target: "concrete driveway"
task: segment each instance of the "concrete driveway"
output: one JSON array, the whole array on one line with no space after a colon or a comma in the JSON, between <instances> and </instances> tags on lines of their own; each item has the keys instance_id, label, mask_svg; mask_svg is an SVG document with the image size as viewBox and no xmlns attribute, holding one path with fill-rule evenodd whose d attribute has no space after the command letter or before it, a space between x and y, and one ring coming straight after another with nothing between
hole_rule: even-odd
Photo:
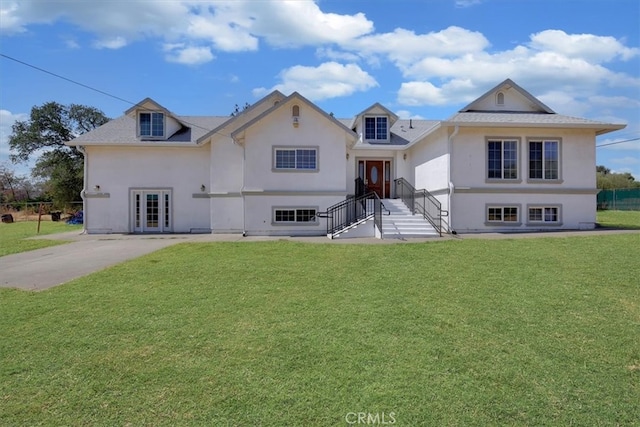
<instances>
[{"instance_id":1,"label":"concrete driveway","mask_svg":"<svg viewBox=\"0 0 640 427\"><path fill-rule=\"evenodd\" d=\"M159 238L112 238L108 236L91 237L87 236L78 237L77 232L42 237L47 238L66 240L76 240L71 243L0 257L0 287L8 287L29 290L41 290L65 283L76 278L95 272L115 264L147 254L171 245L187 241L187 237Z\"/></svg>"}]
</instances>

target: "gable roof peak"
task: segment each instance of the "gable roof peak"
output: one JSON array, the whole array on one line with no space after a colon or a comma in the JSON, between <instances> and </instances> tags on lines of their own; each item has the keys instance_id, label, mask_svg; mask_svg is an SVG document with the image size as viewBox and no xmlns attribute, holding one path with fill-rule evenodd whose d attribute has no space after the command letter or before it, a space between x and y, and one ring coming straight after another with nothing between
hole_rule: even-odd
<instances>
[{"instance_id":1,"label":"gable roof peak","mask_svg":"<svg viewBox=\"0 0 640 427\"><path fill-rule=\"evenodd\" d=\"M496 109L492 109L482 108L482 105L485 104L488 99L495 96L500 92L513 90L523 98L529 101L531 107L525 111L551 114L557 114L553 110L526 90L509 78L508 78L503 81L460 110L459 113L484 111L485 112L492 111L496 111ZM506 110L498 110L501 111L508 111ZM524 112L524 111L516 110L517 111Z\"/></svg>"}]
</instances>

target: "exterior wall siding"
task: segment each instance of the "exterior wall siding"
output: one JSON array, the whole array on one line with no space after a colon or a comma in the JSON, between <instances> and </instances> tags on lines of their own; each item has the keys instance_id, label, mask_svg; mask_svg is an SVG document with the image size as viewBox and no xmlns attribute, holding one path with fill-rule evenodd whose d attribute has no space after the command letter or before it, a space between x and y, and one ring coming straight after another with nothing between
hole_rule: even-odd
<instances>
[{"instance_id":1,"label":"exterior wall siding","mask_svg":"<svg viewBox=\"0 0 640 427\"><path fill-rule=\"evenodd\" d=\"M581 130L522 128L468 128L461 130L452 143L452 180L454 184L454 192L451 211L453 229L459 232L468 231L497 231L497 227L485 225L485 204L494 202L519 203L524 207L528 204L563 204L563 224L554 227L565 229L578 229L588 227L595 222L596 208L594 201L595 189L595 139L593 132ZM556 181L529 180L528 141L532 138L560 139L560 180ZM518 139L518 180L487 181L487 137ZM532 229L540 228L523 221L521 229ZM543 229L550 229L546 224Z\"/></svg>"},{"instance_id":2,"label":"exterior wall siding","mask_svg":"<svg viewBox=\"0 0 640 427\"><path fill-rule=\"evenodd\" d=\"M88 146L87 150L90 168L86 187L87 232L131 233L131 189L172 189L172 231L187 233L194 229L205 230L211 228L208 202L206 198L194 198L194 194L204 195L200 186L209 184L209 146L185 149L164 147L110 147ZM100 186L100 190L95 190L95 186Z\"/></svg>"}]
</instances>

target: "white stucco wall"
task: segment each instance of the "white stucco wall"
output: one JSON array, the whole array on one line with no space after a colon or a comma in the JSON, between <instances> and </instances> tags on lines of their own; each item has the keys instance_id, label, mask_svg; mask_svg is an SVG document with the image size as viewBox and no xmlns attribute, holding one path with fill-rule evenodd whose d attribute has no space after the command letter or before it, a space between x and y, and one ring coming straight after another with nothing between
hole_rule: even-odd
<instances>
[{"instance_id":1,"label":"white stucco wall","mask_svg":"<svg viewBox=\"0 0 640 427\"><path fill-rule=\"evenodd\" d=\"M124 233L131 232L131 189L170 189L172 197L172 232L190 232L195 229L210 229L209 200L205 198L194 198L193 194L204 195L200 185L207 187L210 181L209 172L209 145L192 148L157 147L123 147L87 146L89 170L85 187L87 191L86 206L86 227L89 232L103 232ZM94 189L99 185L100 190Z\"/></svg>"},{"instance_id":2,"label":"white stucco wall","mask_svg":"<svg viewBox=\"0 0 640 427\"><path fill-rule=\"evenodd\" d=\"M326 219L321 218L315 223L294 224L288 225L274 223L274 208L310 208L315 209L319 212L324 212L329 207L344 200L344 196L325 196L315 195L307 196L301 195L297 196L281 195L262 195L258 193L244 195L245 209L245 226L247 235L326 235L327 227Z\"/></svg>"},{"instance_id":3,"label":"white stucco wall","mask_svg":"<svg viewBox=\"0 0 640 427\"><path fill-rule=\"evenodd\" d=\"M311 108L299 102L300 114L298 128L292 125L291 109L284 105L270 115L247 129L244 135L245 161L244 188L248 190L329 191L342 192L346 194L347 188L345 175L346 165L346 138L345 131ZM318 171L274 171L274 147L318 148Z\"/></svg>"},{"instance_id":4,"label":"white stucco wall","mask_svg":"<svg viewBox=\"0 0 640 427\"><path fill-rule=\"evenodd\" d=\"M454 196L451 207L452 225L456 231L475 230L495 231L496 227L486 226L486 203L522 204L523 227L527 226L525 206L530 203L555 205L562 204L563 219L562 225L550 226L545 225L543 229L556 228L573 229L584 228L586 223L595 223L595 137L593 131L562 129L512 128L492 129L488 128L462 128L452 142L452 180L454 184ZM486 137L506 138L519 140L518 181L487 182L487 152ZM528 138L560 139L560 180L546 182L539 180L528 180ZM526 228L536 228L533 224Z\"/></svg>"},{"instance_id":5,"label":"white stucco wall","mask_svg":"<svg viewBox=\"0 0 640 427\"><path fill-rule=\"evenodd\" d=\"M452 203L452 210L455 216L453 226L458 233L473 232L488 232L549 231L561 229L587 229L594 228L596 218L595 195L555 194L476 194L454 193ZM486 222L486 213L487 205L500 205L517 206L519 210L519 225L494 225ZM560 208L560 222L556 224L548 224L532 223L528 221L528 206L551 206Z\"/></svg>"},{"instance_id":6,"label":"white stucco wall","mask_svg":"<svg viewBox=\"0 0 640 427\"><path fill-rule=\"evenodd\" d=\"M448 169L449 165L448 142L448 138L446 130L442 129L431 135L427 138L413 146L410 151L411 163L414 172L412 178L412 184L418 189L426 189L431 192L438 193L448 189Z\"/></svg>"}]
</instances>

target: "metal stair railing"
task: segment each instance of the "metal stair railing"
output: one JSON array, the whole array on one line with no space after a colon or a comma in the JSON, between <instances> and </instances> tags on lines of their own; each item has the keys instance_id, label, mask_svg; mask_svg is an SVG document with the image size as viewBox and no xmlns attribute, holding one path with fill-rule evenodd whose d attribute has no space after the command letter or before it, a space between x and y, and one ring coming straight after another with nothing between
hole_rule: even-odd
<instances>
[{"instance_id":1,"label":"metal stair railing","mask_svg":"<svg viewBox=\"0 0 640 427\"><path fill-rule=\"evenodd\" d=\"M446 216L447 212L442 210L441 204L436 197L424 189L416 190L408 181L403 178L394 179L396 197L400 198L413 214L420 214L431 224L441 237L442 235L442 216Z\"/></svg>"},{"instance_id":2,"label":"metal stair railing","mask_svg":"<svg viewBox=\"0 0 640 427\"><path fill-rule=\"evenodd\" d=\"M328 208L326 212L317 213L318 216L327 218L327 236L333 238L360 222L373 218L375 227L379 230L382 236L382 216L383 210L387 210L378 195L374 192L368 190L361 178L356 178L356 195L334 205Z\"/></svg>"}]
</instances>

